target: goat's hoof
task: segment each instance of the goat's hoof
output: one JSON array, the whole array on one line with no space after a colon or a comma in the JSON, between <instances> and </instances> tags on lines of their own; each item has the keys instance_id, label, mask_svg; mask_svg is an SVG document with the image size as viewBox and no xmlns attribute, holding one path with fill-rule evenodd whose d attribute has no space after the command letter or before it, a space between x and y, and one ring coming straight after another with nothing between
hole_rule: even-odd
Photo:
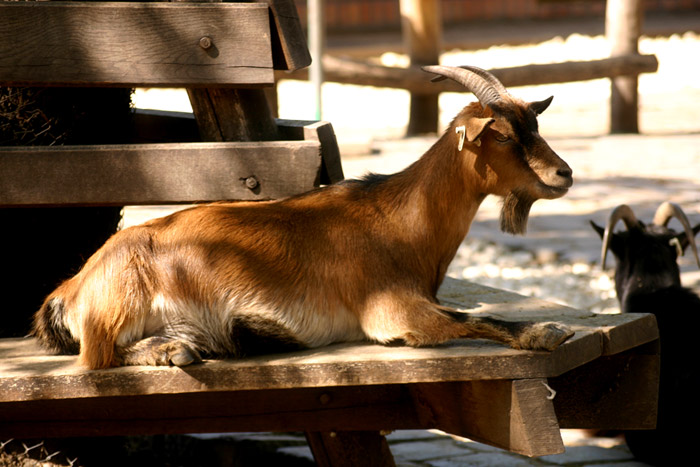
<instances>
[{"instance_id":1,"label":"goat's hoof","mask_svg":"<svg viewBox=\"0 0 700 467\"><path fill-rule=\"evenodd\" d=\"M574 335L574 331L564 324L552 322L539 322L532 324L524 329L518 339L518 346L520 349L535 350L543 350L552 351L568 339Z\"/></svg>"},{"instance_id":2,"label":"goat's hoof","mask_svg":"<svg viewBox=\"0 0 700 467\"><path fill-rule=\"evenodd\" d=\"M181 367L201 362L201 357L198 352L185 343L180 341L173 341L165 353L163 365L167 365Z\"/></svg>"}]
</instances>

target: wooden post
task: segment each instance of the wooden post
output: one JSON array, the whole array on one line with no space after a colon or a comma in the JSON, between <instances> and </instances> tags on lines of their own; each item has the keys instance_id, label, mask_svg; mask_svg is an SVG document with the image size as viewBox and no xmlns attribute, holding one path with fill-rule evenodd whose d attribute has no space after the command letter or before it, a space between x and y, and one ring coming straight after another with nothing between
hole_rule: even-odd
<instances>
[{"instance_id":1,"label":"wooden post","mask_svg":"<svg viewBox=\"0 0 700 467\"><path fill-rule=\"evenodd\" d=\"M643 0L608 0L606 8L606 34L611 46L611 56L615 56L638 53L638 40L640 36L643 17ZM610 129L611 133L638 133L638 76L634 75L615 78L611 79L611 98Z\"/></svg>"},{"instance_id":2,"label":"wooden post","mask_svg":"<svg viewBox=\"0 0 700 467\"><path fill-rule=\"evenodd\" d=\"M312 451L317 465L321 467L363 466L372 467L394 467L395 463L385 438L381 433L373 431L339 431L337 432L306 432L307 440Z\"/></svg>"},{"instance_id":3,"label":"wooden post","mask_svg":"<svg viewBox=\"0 0 700 467\"><path fill-rule=\"evenodd\" d=\"M307 2L308 14L307 18L308 32L308 42L310 51L312 58L312 63L309 69L309 78L313 88L314 100L314 111L316 120L322 120L322 86L324 78L322 59L324 51L325 37L325 25L324 4L324 0L310 0Z\"/></svg>"},{"instance_id":4,"label":"wooden post","mask_svg":"<svg viewBox=\"0 0 700 467\"><path fill-rule=\"evenodd\" d=\"M402 20L402 32L405 50L409 55L412 66L431 65L439 64L442 30L441 23L440 6L438 0L400 0L400 5ZM439 114L437 93L423 94L411 93L410 115L407 136L425 133L433 133L437 131Z\"/></svg>"}]
</instances>

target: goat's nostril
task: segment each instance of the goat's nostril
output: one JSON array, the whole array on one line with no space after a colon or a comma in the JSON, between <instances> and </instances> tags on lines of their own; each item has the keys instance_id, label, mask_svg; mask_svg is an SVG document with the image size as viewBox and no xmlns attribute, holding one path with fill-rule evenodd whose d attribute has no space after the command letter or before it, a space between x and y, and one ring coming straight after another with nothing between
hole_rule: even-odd
<instances>
[{"instance_id":1,"label":"goat's nostril","mask_svg":"<svg viewBox=\"0 0 700 467\"><path fill-rule=\"evenodd\" d=\"M572 176L572 169L568 167L564 167L557 170L556 174L561 177L567 178L571 178Z\"/></svg>"}]
</instances>

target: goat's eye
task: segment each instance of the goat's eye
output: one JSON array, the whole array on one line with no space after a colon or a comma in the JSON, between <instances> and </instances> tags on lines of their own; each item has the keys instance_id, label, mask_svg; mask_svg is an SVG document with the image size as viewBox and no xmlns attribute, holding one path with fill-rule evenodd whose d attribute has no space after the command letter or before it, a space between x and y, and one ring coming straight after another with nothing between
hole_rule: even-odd
<instances>
[{"instance_id":1,"label":"goat's eye","mask_svg":"<svg viewBox=\"0 0 700 467\"><path fill-rule=\"evenodd\" d=\"M495 136L495 139L499 142L505 142L509 140L510 138L506 135L499 133L498 132Z\"/></svg>"}]
</instances>

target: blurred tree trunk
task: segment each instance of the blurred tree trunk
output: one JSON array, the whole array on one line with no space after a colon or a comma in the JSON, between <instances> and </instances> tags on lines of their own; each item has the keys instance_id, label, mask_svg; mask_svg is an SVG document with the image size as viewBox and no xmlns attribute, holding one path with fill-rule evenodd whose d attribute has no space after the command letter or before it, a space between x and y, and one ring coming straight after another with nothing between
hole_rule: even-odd
<instances>
[{"instance_id":1,"label":"blurred tree trunk","mask_svg":"<svg viewBox=\"0 0 700 467\"><path fill-rule=\"evenodd\" d=\"M115 232L121 220L121 207L98 207L10 208L0 209L0 247L2 251L2 290L3 304L0 322L0 337L25 336L30 329L31 317L54 287L79 270L85 260ZM75 88L5 88L0 88L0 146L40 145L118 144L128 142L131 116L131 89Z\"/></svg>"}]
</instances>

